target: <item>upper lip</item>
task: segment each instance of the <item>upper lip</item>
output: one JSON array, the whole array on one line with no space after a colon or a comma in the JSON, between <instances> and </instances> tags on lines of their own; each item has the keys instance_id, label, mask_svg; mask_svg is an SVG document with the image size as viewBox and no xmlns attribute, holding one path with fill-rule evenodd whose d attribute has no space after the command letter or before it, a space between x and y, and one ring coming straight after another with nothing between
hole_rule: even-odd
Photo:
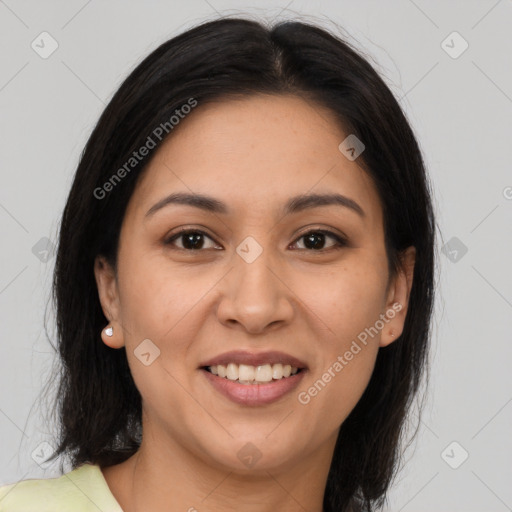
<instances>
[{"instance_id":1,"label":"upper lip","mask_svg":"<svg viewBox=\"0 0 512 512\"><path fill-rule=\"evenodd\" d=\"M282 364L303 369L307 368L307 365L302 361L297 358L283 352L277 351L254 352L241 350L237 350L224 353L216 356L200 364L200 367L205 367L219 365L228 365L229 363L249 365L254 366L258 366L266 364Z\"/></svg>"}]
</instances>

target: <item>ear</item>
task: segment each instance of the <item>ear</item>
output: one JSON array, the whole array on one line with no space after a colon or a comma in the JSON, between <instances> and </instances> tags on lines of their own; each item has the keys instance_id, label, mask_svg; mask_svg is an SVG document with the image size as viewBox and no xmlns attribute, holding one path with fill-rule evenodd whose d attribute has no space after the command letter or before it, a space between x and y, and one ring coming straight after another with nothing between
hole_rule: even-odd
<instances>
[{"instance_id":1,"label":"ear","mask_svg":"<svg viewBox=\"0 0 512 512\"><path fill-rule=\"evenodd\" d=\"M112 336L107 336L104 328L101 333L102 341L108 346L112 348L121 348L124 344L124 339L120 319L120 303L116 277L115 272L112 267L103 256L97 256L94 265L94 272L100 301L103 312L113 330Z\"/></svg>"},{"instance_id":2,"label":"ear","mask_svg":"<svg viewBox=\"0 0 512 512\"><path fill-rule=\"evenodd\" d=\"M402 335L403 329L408 308L410 293L412 287L416 253L415 247L410 246L400 254L400 268L398 273L390 284L389 289L387 294L386 305L384 313L389 319L382 332L379 346L384 347L390 344Z\"/></svg>"}]
</instances>

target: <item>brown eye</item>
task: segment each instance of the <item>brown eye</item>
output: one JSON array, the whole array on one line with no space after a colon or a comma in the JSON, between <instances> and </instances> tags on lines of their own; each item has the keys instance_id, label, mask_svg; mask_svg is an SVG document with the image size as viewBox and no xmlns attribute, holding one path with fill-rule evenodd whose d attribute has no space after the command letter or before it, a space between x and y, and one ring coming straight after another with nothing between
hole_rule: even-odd
<instances>
[{"instance_id":1,"label":"brown eye","mask_svg":"<svg viewBox=\"0 0 512 512\"><path fill-rule=\"evenodd\" d=\"M177 248L182 250L191 251L197 251L205 248L205 238L213 242L214 242L212 238L204 232L199 230L183 230L178 233L173 235L165 241L165 245L176 245L175 241L181 239L182 246ZM214 246L209 248L215 248Z\"/></svg>"},{"instance_id":2,"label":"brown eye","mask_svg":"<svg viewBox=\"0 0 512 512\"><path fill-rule=\"evenodd\" d=\"M203 249L218 249L219 247L215 245L215 241L205 232L197 229L184 229L166 239L165 244L173 246L179 250L188 251L199 251ZM338 249L347 246L347 240L333 232L326 230L320 230L312 230L300 236L295 243L296 245L299 240L305 239L303 243L304 247L299 247L300 250L306 250L316 252L322 252L334 249ZM334 240L334 244L332 244L326 248L326 239ZM210 247L206 246L206 239L214 244ZM181 246L176 243L179 239Z\"/></svg>"},{"instance_id":3,"label":"brown eye","mask_svg":"<svg viewBox=\"0 0 512 512\"><path fill-rule=\"evenodd\" d=\"M347 240L340 236L332 232L325 230L312 230L300 236L298 240L304 239L304 248L299 248L302 250L310 250L318 252L326 251L326 250L334 248L340 248L347 245ZM331 238L336 242L327 248L324 247L326 238Z\"/></svg>"}]
</instances>

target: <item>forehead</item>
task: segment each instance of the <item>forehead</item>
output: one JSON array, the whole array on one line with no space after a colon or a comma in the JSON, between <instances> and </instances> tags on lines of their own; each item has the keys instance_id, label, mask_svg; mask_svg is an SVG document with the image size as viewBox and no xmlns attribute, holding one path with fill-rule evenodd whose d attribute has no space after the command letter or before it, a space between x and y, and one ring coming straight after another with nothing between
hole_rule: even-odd
<instances>
[{"instance_id":1,"label":"forehead","mask_svg":"<svg viewBox=\"0 0 512 512\"><path fill-rule=\"evenodd\" d=\"M245 98L200 105L180 123L157 151L144 173L132 198L131 208L148 210L153 204L172 192L199 193L217 197L239 213L244 209L261 207L267 209L280 207L290 197L303 194L336 192L352 198L362 206L370 222L379 222L381 213L379 199L371 178L360 168L357 162L348 160L337 147L347 136L331 111L315 103L293 96L258 95Z\"/></svg>"}]
</instances>

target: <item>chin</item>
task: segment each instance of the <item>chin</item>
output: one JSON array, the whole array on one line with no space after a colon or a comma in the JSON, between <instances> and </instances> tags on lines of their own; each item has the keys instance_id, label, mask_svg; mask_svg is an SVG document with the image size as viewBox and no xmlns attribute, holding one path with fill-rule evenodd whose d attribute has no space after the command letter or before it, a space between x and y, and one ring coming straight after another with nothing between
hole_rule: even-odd
<instances>
[{"instance_id":1,"label":"chin","mask_svg":"<svg viewBox=\"0 0 512 512\"><path fill-rule=\"evenodd\" d=\"M215 447L211 446L212 439L204 440L210 444L207 451L215 462L226 470L241 474L257 473L261 471L274 471L296 465L299 454L293 455L298 449L299 442L292 442L292 436L285 434L271 439L260 432L252 437L246 432L244 436L229 438L224 443L216 442Z\"/></svg>"}]
</instances>

